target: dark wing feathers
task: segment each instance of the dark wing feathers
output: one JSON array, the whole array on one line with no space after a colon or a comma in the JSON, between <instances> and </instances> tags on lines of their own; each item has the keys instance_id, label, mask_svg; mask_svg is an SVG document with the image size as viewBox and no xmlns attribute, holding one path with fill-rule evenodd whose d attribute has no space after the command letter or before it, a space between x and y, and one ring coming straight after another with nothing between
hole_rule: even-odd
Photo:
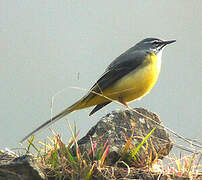
<instances>
[{"instance_id":1,"label":"dark wing feathers","mask_svg":"<svg viewBox=\"0 0 202 180\"><path fill-rule=\"evenodd\" d=\"M105 89L112 85L122 78L124 76L130 72L135 69L140 65L141 65L143 60L144 60L145 54L146 53L140 52L134 52L132 53L125 54L127 53L125 53L121 55L112 62L108 67L105 72L94 85L90 90L91 91L95 91L96 93L100 93Z\"/></svg>"},{"instance_id":2,"label":"dark wing feathers","mask_svg":"<svg viewBox=\"0 0 202 180\"><path fill-rule=\"evenodd\" d=\"M95 107L89 114L89 116L90 116L102 108L112 102L110 101L108 102L106 102L102 104L99 104L96 106Z\"/></svg>"},{"instance_id":3,"label":"dark wing feathers","mask_svg":"<svg viewBox=\"0 0 202 180\"><path fill-rule=\"evenodd\" d=\"M112 62L107 68L105 72L92 87L89 92L85 97L83 100L89 100L93 97L97 95L96 93L100 93L101 94L103 90L109 87L115 83L130 72L135 69L142 64L142 62L144 59L146 54L144 53L146 52L130 52L130 48L127 52L121 55ZM105 103L97 105L92 111L90 114L91 115L111 102L111 101Z\"/></svg>"}]
</instances>

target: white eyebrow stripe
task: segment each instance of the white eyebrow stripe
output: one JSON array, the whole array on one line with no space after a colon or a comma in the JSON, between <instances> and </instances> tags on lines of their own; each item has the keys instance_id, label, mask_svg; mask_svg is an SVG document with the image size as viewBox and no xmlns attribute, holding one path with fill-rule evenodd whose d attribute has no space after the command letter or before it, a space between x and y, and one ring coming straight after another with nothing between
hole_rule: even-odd
<instances>
[{"instance_id":1,"label":"white eyebrow stripe","mask_svg":"<svg viewBox=\"0 0 202 180\"><path fill-rule=\"evenodd\" d=\"M144 44L157 42L162 42L158 40L153 40L151 41L145 41Z\"/></svg>"}]
</instances>

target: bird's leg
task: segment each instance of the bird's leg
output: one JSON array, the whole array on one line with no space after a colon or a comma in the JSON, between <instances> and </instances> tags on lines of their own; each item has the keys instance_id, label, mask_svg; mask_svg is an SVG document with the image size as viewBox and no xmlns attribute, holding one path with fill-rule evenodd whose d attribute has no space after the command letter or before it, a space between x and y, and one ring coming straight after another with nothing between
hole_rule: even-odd
<instances>
[{"instance_id":1,"label":"bird's leg","mask_svg":"<svg viewBox=\"0 0 202 180\"><path fill-rule=\"evenodd\" d=\"M127 104L123 99L122 97L119 97L118 101L127 108L129 108Z\"/></svg>"}]
</instances>

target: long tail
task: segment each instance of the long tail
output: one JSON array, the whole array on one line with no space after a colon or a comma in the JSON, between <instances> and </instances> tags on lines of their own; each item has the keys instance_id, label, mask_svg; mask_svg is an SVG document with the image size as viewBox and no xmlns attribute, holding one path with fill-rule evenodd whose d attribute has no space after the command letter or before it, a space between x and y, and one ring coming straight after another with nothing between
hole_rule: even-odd
<instances>
[{"instance_id":1,"label":"long tail","mask_svg":"<svg viewBox=\"0 0 202 180\"><path fill-rule=\"evenodd\" d=\"M43 129L49 127L49 126L65 116L78 109L84 108L79 106L83 105L82 104L81 102L83 101L81 100L77 101L76 103L62 111L62 112L58 114L54 117L44 123L33 131L23 138L20 142L21 143L23 143L25 140L34 135Z\"/></svg>"}]
</instances>

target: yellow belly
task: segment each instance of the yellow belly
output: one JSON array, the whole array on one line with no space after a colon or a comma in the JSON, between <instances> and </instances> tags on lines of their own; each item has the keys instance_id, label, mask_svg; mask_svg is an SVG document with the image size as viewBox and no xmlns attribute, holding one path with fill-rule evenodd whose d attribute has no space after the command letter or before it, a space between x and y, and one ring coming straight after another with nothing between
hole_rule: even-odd
<instances>
[{"instance_id":1,"label":"yellow belly","mask_svg":"<svg viewBox=\"0 0 202 180\"><path fill-rule=\"evenodd\" d=\"M143 64L143 65L129 73L129 74L125 76L121 79L115 84L111 87L110 87L103 92L104 95L114 100L118 100L120 97L125 102L129 102L137 99L142 97L148 93L149 93L155 84L158 78L160 72L161 60L157 56L153 54L154 55L148 55L147 59Z\"/></svg>"},{"instance_id":2,"label":"yellow belly","mask_svg":"<svg viewBox=\"0 0 202 180\"><path fill-rule=\"evenodd\" d=\"M158 78L160 71L161 63L161 59L157 59L159 58L154 54L150 54L143 63L142 65L135 69L127 75L122 78L113 85L103 91L102 93L104 96L110 98L108 99L107 99L101 96L95 96L91 99L88 99L85 103L85 99L78 107L78 109L87 107L103 103L109 101L109 99L119 101L120 98L125 102L127 103L134 100L138 99L149 93L155 84Z\"/></svg>"},{"instance_id":3,"label":"yellow belly","mask_svg":"<svg viewBox=\"0 0 202 180\"><path fill-rule=\"evenodd\" d=\"M130 73L126 76L123 78L112 87L106 90L103 94L106 96L111 98L112 99L117 100L120 98L125 102L129 102L134 100L140 98L148 93L153 87L157 80L158 76L159 73L155 72L157 71L153 69L152 65L148 65L148 66L141 69L136 70Z\"/></svg>"}]
</instances>

